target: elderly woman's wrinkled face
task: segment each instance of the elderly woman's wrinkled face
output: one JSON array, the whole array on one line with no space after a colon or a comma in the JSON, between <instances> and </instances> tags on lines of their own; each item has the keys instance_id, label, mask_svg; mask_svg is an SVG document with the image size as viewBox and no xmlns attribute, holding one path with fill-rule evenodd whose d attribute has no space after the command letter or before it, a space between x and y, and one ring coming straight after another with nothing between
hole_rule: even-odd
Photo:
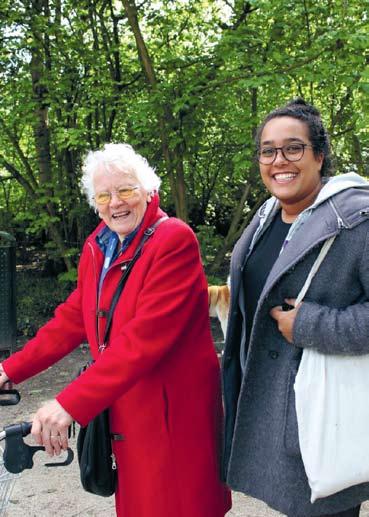
<instances>
[{"instance_id":1,"label":"elderly woman's wrinkled face","mask_svg":"<svg viewBox=\"0 0 369 517\"><path fill-rule=\"evenodd\" d=\"M323 155L315 157L309 138L308 127L304 122L291 117L284 116L274 118L267 122L262 132L260 140L260 151L265 154L260 159L268 163L268 153L275 148L283 147L286 157L279 149L273 162L269 164L260 163L260 170L262 179L266 187L272 195L279 199L282 205L294 205L299 207L301 211L312 203L321 187L321 179L320 170L322 166ZM301 144L303 149L301 154L295 152Z\"/></svg>"},{"instance_id":2,"label":"elderly woman's wrinkled face","mask_svg":"<svg viewBox=\"0 0 369 517\"><path fill-rule=\"evenodd\" d=\"M100 217L110 229L123 238L133 231L141 222L144 216L148 203L151 199L150 194L143 189L136 177L129 173L123 173L120 171L107 170L102 167L95 172L93 181L94 185L95 199L96 208ZM107 202L103 203L99 202L99 197L107 198ZM125 200L119 193L123 192L129 196ZM102 193L107 195L101 197Z\"/></svg>"}]
</instances>

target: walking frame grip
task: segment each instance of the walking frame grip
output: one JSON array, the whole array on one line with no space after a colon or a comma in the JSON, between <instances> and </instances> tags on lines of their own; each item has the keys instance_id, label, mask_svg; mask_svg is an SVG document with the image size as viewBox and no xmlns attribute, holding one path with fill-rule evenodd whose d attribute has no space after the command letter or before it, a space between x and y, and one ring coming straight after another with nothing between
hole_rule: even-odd
<instances>
[{"instance_id":1,"label":"walking frame grip","mask_svg":"<svg viewBox=\"0 0 369 517\"><path fill-rule=\"evenodd\" d=\"M30 446L23 441L24 437L30 434L32 426L32 422L22 422L22 423L7 425L0 434L0 442L5 439L5 446L3 454L3 459L4 465L8 472L15 474L19 473L26 469L31 469L33 466L33 457L35 453L41 450L45 450L44 446ZM21 398L17 389L0 389L0 406L17 405ZM46 463L45 466L50 467L67 466L74 460L74 453L69 447L67 450L67 458L63 461ZM73 427L69 431L69 437Z\"/></svg>"},{"instance_id":2,"label":"walking frame grip","mask_svg":"<svg viewBox=\"0 0 369 517\"><path fill-rule=\"evenodd\" d=\"M6 426L0 434L0 441L5 439L5 446L3 455L4 467L10 472L16 474L21 472L26 469L30 469L34 466L33 457L36 452L45 450L44 446L30 446L23 441L23 437L27 436L31 432L32 422L22 422L17 424L13 424ZM67 457L64 461L45 463L45 466L52 467L67 466L74 460L74 453L69 447L67 450Z\"/></svg>"},{"instance_id":3,"label":"walking frame grip","mask_svg":"<svg viewBox=\"0 0 369 517\"><path fill-rule=\"evenodd\" d=\"M20 393L15 389L0 389L0 406L7 406L14 405L18 404L21 398Z\"/></svg>"}]
</instances>

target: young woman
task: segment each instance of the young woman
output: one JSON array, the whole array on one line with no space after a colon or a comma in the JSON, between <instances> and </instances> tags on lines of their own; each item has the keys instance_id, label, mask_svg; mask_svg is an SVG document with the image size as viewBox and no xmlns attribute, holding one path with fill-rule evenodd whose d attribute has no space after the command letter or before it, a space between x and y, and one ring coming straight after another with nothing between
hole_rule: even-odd
<instances>
[{"instance_id":1,"label":"young woman","mask_svg":"<svg viewBox=\"0 0 369 517\"><path fill-rule=\"evenodd\" d=\"M262 500L275 509L291 517L333 516L358 517L361 502L369 498L369 483L356 486L310 504L310 491L299 448L293 384L304 347L312 347L324 353L349 354L369 353L369 184L354 172L328 179L331 164L329 140L318 111L312 106L299 99L270 113L261 125L257 137L257 154L262 180L272 196L262 207L247 228L234 249L231 266L231 308L223 361L223 374L226 420L223 470L230 487ZM303 303L294 308L294 302L325 240L332 235L338 235L312 283ZM288 304L291 310L283 311L283 304Z\"/></svg>"}]
</instances>

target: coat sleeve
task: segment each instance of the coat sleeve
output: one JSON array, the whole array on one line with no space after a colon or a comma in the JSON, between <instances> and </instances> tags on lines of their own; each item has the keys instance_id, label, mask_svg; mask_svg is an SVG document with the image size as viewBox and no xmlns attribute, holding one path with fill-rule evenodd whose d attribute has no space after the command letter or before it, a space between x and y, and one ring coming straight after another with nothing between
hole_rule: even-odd
<instances>
[{"instance_id":1,"label":"coat sleeve","mask_svg":"<svg viewBox=\"0 0 369 517\"><path fill-rule=\"evenodd\" d=\"M353 271L352 275L359 275L360 282L363 288L364 302L356 303L344 308L334 308L311 302L303 302L297 314L293 330L293 341L295 346L306 348L313 348L328 354L343 354L356 355L369 353L369 262L368 258L369 244L368 233L366 239L358 271Z\"/></svg>"},{"instance_id":2,"label":"coat sleeve","mask_svg":"<svg viewBox=\"0 0 369 517\"><path fill-rule=\"evenodd\" d=\"M82 275L79 275L76 289L72 292L65 302L59 305L55 311L54 317L39 330L34 338L28 341L21 351L17 352L7 359L2 363L5 371L9 378L15 383L19 383L43 371L58 361L69 353L86 339L81 308L81 291ZM80 261L79 270L83 267L83 253Z\"/></svg>"},{"instance_id":3,"label":"coat sleeve","mask_svg":"<svg viewBox=\"0 0 369 517\"><path fill-rule=\"evenodd\" d=\"M145 376L170 354L175 353L177 348L186 346L186 331L196 325L203 329L209 326L207 286L200 259L198 243L191 229L182 223L178 222L171 226L160 241L145 277L145 281L138 295L135 316L119 330L99 359L82 375L65 388L56 398L61 404L81 425L85 424L127 391Z\"/></svg>"}]
</instances>

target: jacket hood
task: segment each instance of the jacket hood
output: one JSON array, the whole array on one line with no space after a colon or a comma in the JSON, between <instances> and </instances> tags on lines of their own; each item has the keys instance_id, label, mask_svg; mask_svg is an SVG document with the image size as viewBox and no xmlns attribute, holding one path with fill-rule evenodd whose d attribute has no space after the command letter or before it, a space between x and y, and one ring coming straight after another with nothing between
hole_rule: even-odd
<instances>
[{"instance_id":1,"label":"jacket hood","mask_svg":"<svg viewBox=\"0 0 369 517\"><path fill-rule=\"evenodd\" d=\"M298 219L304 212L313 210L325 201L341 192L350 188L360 188L369 189L369 182L354 172L351 172L323 180L323 186L313 204L302 212L299 216ZM270 215L274 215L277 210L279 210L280 206L279 200L272 195L262 206L259 210L259 215L262 225L267 220Z\"/></svg>"},{"instance_id":2,"label":"jacket hood","mask_svg":"<svg viewBox=\"0 0 369 517\"><path fill-rule=\"evenodd\" d=\"M364 178L353 172L348 173L333 177L328 180L324 185L313 204L309 209L313 209L323 202L341 192L350 188L360 188L369 189L369 184Z\"/></svg>"},{"instance_id":3,"label":"jacket hood","mask_svg":"<svg viewBox=\"0 0 369 517\"><path fill-rule=\"evenodd\" d=\"M337 213L338 220L340 225L350 227L355 224L359 223L363 215L361 211L367 207L369 213L369 182L354 172L351 172L323 180L323 186L316 199L313 204L300 213L291 226L281 251L282 251L294 234L304 223L317 207L328 201L334 206L333 210ZM273 196L266 201L259 210L258 214L260 219L259 226L254 235L250 248L251 250L263 232L268 226L273 219L275 214L280 208L279 200ZM359 216L356 223L352 220L355 216ZM344 193L349 190L345 195Z\"/></svg>"}]
</instances>

